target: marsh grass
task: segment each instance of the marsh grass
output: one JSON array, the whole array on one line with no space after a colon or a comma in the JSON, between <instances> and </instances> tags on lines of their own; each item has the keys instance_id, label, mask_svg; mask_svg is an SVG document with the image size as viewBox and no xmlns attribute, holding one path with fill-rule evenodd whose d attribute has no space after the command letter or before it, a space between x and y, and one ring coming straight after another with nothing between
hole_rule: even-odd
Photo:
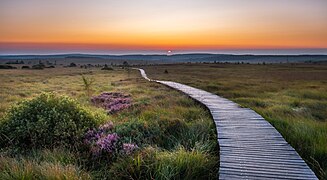
<instances>
[{"instance_id":1,"label":"marsh grass","mask_svg":"<svg viewBox=\"0 0 327 180\"><path fill-rule=\"evenodd\" d=\"M131 157L121 157L112 163L92 163L76 150L62 148L34 150L30 153L22 154L12 149L1 149L1 157L0 162L3 173L0 178L15 177L19 179L62 179L104 179L110 177L114 174L119 180L128 177L147 177L145 178L172 176L165 173L163 168L152 168L151 166L158 163L158 159L152 159L151 154L155 153L161 154L155 157L160 157L168 164L168 158L175 158L175 163L182 159L181 169L188 169L183 173L190 177L194 168L201 169L201 173L193 177L209 177L216 178L218 171L218 148L215 129L210 114L199 105L181 93L172 90L164 86L151 82L145 81L140 75L138 71L132 70L116 69L112 71L103 71L99 69L58 68L41 71L19 70L0 70L0 85L0 119L4 117L10 106L24 99L31 99L43 92L54 92L60 95L67 95L74 99L83 106L98 115L103 122L112 121L118 134L122 137L125 143L137 143L141 150ZM133 106L118 113L108 115L104 110L93 106L86 94L82 75L94 80L92 86L93 94L99 94L110 91L131 94ZM202 167L205 162L209 166ZM175 176L178 169L174 171Z\"/></svg>"},{"instance_id":2,"label":"marsh grass","mask_svg":"<svg viewBox=\"0 0 327 180\"><path fill-rule=\"evenodd\" d=\"M252 108L268 120L297 151L321 179L327 179L327 74L327 64L275 64L271 65L231 64L183 64L181 65L165 65L144 67L149 77L153 79L164 80L171 80L197 87L230 99L238 103L242 106ZM170 74L163 73L166 68Z\"/></svg>"},{"instance_id":3,"label":"marsh grass","mask_svg":"<svg viewBox=\"0 0 327 180\"><path fill-rule=\"evenodd\" d=\"M19 179L75 179L73 180L81 179L91 179L90 175L84 171L81 170L75 166L71 164L62 164L58 162L48 162L44 161L38 162L32 158L28 159L22 158L12 158L8 157L0 156L0 178L4 180ZM59 157L50 157L49 154L47 158L55 159ZM35 156L36 159L40 157Z\"/></svg>"}]
</instances>

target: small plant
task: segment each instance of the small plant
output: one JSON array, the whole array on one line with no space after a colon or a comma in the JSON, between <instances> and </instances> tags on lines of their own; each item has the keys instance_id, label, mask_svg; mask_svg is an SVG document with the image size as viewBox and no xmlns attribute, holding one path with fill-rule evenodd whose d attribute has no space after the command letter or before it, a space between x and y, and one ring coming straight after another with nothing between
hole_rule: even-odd
<instances>
[{"instance_id":1,"label":"small plant","mask_svg":"<svg viewBox=\"0 0 327 180\"><path fill-rule=\"evenodd\" d=\"M168 74L168 70L166 68L164 72L166 74Z\"/></svg>"},{"instance_id":2,"label":"small plant","mask_svg":"<svg viewBox=\"0 0 327 180\"><path fill-rule=\"evenodd\" d=\"M92 94L92 90L93 92L92 86L94 82L94 79L92 78L88 78L84 76L82 76L83 84L83 85L88 97L90 97Z\"/></svg>"}]
</instances>

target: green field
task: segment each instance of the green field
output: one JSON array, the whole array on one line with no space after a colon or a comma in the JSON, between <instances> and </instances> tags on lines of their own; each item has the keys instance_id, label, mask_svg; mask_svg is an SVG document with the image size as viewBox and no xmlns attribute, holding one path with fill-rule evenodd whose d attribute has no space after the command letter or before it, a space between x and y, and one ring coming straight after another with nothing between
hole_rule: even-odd
<instances>
[{"instance_id":1,"label":"green field","mask_svg":"<svg viewBox=\"0 0 327 180\"><path fill-rule=\"evenodd\" d=\"M75 100L72 104L76 103L83 108L87 114L95 114L97 126L110 121L114 124L114 132L120 136L123 143L135 143L139 148L131 154L97 158L90 157L83 155L88 153L85 149L81 149L64 146L56 146L37 144L30 148L22 149L19 143L11 144L15 139L8 140L6 134L1 134L0 171L0 179L147 179L177 179L184 177L191 179L216 179L218 171L218 150L215 127L210 115L203 107L182 94L159 84L145 81L140 75L138 71L132 70L116 69L112 71L105 71L98 69L60 68L40 70L0 70L0 120L0 132L4 132L6 122L14 119L9 112L12 106L25 99L29 103L42 99L40 94L44 92L54 92L56 97L68 96ZM90 91L94 96L104 92L118 92L130 95L133 105L129 108L114 114L108 114L102 109L93 106L83 84L82 75L88 79L94 79ZM14 129L12 137L21 138L18 130ZM31 117L35 112L27 112L24 116ZM45 120L37 116L44 112L36 112L36 118ZM53 121L57 120L46 116ZM54 105L60 108L60 104ZM41 127L40 132L44 133ZM29 108L34 109L25 104ZM61 128L65 129L65 125Z\"/></svg>"},{"instance_id":2,"label":"green field","mask_svg":"<svg viewBox=\"0 0 327 180\"><path fill-rule=\"evenodd\" d=\"M182 64L180 65L165 65L144 67L149 77L153 79L165 80L169 80L178 82L209 91L234 101L245 107L252 108L268 120L298 152L321 179L327 178L326 174L327 172L327 64L285 64L263 65L237 64Z\"/></svg>"}]
</instances>

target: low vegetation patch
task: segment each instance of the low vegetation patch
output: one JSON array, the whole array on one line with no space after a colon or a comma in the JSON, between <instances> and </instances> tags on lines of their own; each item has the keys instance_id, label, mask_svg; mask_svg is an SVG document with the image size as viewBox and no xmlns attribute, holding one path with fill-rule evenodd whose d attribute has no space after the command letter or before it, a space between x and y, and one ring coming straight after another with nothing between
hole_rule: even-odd
<instances>
[{"instance_id":1,"label":"low vegetation patch","mask_svg":"<svg viewBox=\"0 0 327 180\"><path fill-rule=\"evenodd\" d=\"M103 92L105 93L101 93L99 96L95 96L91 98L91 102L96 106L104 108L109 113L114 113L128 108L132 105L132 101L130 96L129 95L125 95L121 93L115 92Z\"/></svg>"},{"instance_id":2,"label":"low vegetation patch","mask_svg":"<svg viewBox=\"0 0 327 180\"><path fill-rule=\"evenodd\" d=\"M218 154L215 128L208 112L190 99L178 92L152 82L143 81L138 71L130 70L101 71L101 66L97 69L64 68L48 69L41 71L2 71L0 78L2 82L0 98L0 135L1 139L0 154L0 179L186 179L216 179L218 172ZM87 75L87 82L91 80L88 92L101 95L92 97L91 101L81 75ZM9 109L9 104L19 101L23 98L27 99ZM57 91L57 93L39 93L44 91ZM27 93L22 97L21 90Z\"/></svg>"},{"instance_id":3,"label":"low vegetation patch","mask_svg":"<svg viewBox=\"0 0 327 180\"><path fill-rule=\"evenodd\" d=\"M218 159L214 156L209 154L209 153L194 149L195 150L189 151L181 148L171 151L163 151L157 148L147 147L137 153L133 156L125 157L113 164L110 170L111 177L114 179L156 179L160 180L171 179L217 179L216 168L217 170L217 164Z\"/></svg>"}]
</instances>

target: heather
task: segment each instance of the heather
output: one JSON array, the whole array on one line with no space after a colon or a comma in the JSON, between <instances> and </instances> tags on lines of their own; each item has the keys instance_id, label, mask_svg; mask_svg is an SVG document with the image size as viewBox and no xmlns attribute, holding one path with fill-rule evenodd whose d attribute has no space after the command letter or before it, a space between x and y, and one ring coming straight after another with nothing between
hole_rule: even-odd
<instances>
[{"instance_id":1,"label":"heather","mask_svg":"<svg viewBox=\"0 0 327 180\"><path fill-rule=\"evenodd\" d=\"M138 71L114 68L114 71L103 71L99 68L62 68L58 67L54 69L47 69L43 71L9 70L0 72L0 79L2 83L0 87L0 119L1 124L9 123L8 118L12 109L23 105L25 110L15 114L27 116L31 115L38 118L26 118L30 121L25 128L22 121L18 121L21 128L11 128L13 135L6 131L11 137L23 135L29 139L28 133L18 134L19 129L28 129L35 134L40 131L43 136L33 136L34 145L13 140L14 144L5 137L7 143L0 150L0 166L3 170L0 174L0 179L6 179L10 177L18 179L114 179L131 179L137 177L144 179L151 179L151 177L162 178L166 176L167 171L160 166L161 160L174 157L175 161L170 163L171 168L181 161L180 167L184 174L194 174L188 177L216 179L218 171L218 154L215 128L209 113L199 105L184 95L159 84L145 81L140 75ZM55 131L65 135L63 139L52 135L52 125L57 123L62 125ZM71 127L78 128L78 138L69 138L74 131L68 131ZM82 124L77 120L89 119L86 125L79 129ZM198 164L201 171L195 171L191 168ZM86 89L84 78L90 86ZM178 177L175 170L171 177ZM32 107L38 107L31 113ZM21 151L22 147L26 147L26 151ZM45 137L52 141L47 142ZM17 126L13 123L11 127ZM163 164L167 166L168 161ZM33 129L32 125L38 128Z\"/></svg>"},{"instance_id":2,"label":"heather","mask_svg":"<svg viewBox=\"0 0 327 180\"><path fill-rule=\"evenodd\" d=\"M114 113L130 107L132 103L131 97L118 92L104 92L99 95L91 98L91 102L96 106L104 108L108 113Z\"/></svg>"},{"instance_id":3,"label":"heather","mask_svg":"<svg viewBox=\"0 0 327 180\"><path fill-rule=\"evenodd\" d=\"M121 138L118 134L113 131L114 126L112 122L108 122L95 129L91 129L87 131L84 137L84 144L89 147L89 151L93 157L97 158L101 158L104 157L110 159L111 159L120 154L131 155L138 147L136 144L128 143L122 143Z\"/></svg>"}]
</instances>

